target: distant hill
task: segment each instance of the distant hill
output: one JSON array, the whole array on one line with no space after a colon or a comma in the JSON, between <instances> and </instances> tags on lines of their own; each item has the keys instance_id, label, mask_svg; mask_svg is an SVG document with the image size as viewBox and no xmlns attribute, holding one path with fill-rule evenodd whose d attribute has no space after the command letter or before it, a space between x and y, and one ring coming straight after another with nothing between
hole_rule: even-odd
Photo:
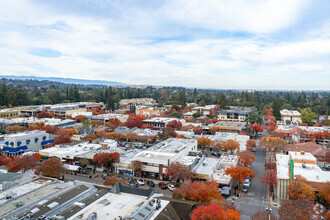
<instances>
[{"instance_id":1,"label":"distant hill","mask_svg":"<svg viewBox=\"0 0 330 220\"><path fill-rule=\"evenodd\" d=\"M6 75L0 75L0 79L3 78L9 79L28 80L33 80L46 81L44 80L58 82L69 84L73 84L92 85L97 85L116 86L123 86L128 85L123 83L110 81L98 80L94 80L76 79L70 78L50 77L46 77L28 76L24 76Z\"/></svg>"}]
</instances>

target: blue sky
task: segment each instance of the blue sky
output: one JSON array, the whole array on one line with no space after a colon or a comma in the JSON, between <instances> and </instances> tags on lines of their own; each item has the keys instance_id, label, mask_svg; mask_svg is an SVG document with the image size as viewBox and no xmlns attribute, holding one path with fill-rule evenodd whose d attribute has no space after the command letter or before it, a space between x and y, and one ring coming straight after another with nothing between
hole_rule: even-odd
<instances>
[{"instance_id":1,"label":"blue sky","mask_svg":"<svg viewBox=\"0 0 330 220\"><path fill-rule=\"evenodd\" d=\"M322 0L241 0L169 0L165 1L147 0L136 1L116 0L22 0L8 1L2 0L0 10L0 75L26 75L63 77L117 81L130 84L145 84L227 89L330 89L330 2Z\"/></svg>"}]
</instances>

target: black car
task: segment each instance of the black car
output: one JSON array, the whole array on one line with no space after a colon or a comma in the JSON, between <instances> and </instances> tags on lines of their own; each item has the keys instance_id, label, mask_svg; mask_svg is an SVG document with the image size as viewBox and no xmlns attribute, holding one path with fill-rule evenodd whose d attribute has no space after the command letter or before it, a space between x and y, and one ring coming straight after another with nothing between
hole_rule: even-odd
<instances>
[{"instance_id":1,"label":"black car","mask_svg":"<svg viewBox=\"0 0 330 220\"><path fill-rule=\"evenodd\" d=\"M130 183L130 186L133 187L139 187L138 184L134 183Z\"/></svg>"},{"instance_id":2,"label":"black car","mask_svg":"<svg viewBox=\"0 0 330 220\"><path fill-rule=\"evenodd\" d=\"M147 181L147 185L151 187L155 187L155 185L153 181Z\"/></svg>"},{"instance_id":3,"label":"black car","mask_svg":"<svg viewBox=\"0 0 330 220\"><path fill-rule=\"evenodd\" d=\"M211 155L216 156L218 155L217 152L212 152Z\"/></svg>"}]
</instances>

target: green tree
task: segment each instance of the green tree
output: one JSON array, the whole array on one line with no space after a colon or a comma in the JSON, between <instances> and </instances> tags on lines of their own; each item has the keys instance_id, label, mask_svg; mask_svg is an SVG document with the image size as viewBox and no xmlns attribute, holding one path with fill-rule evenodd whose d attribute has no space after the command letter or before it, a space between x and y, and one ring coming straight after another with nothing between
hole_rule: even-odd
<instances>
[{"instance_id":1,"label":"green tree","mask_svg":"<svg viewBox=\"0 0 330 220\"><path fill-rule=\"evenodd\" d=\"M222 91L219 96L218 103L218 104L221 109L225 109L227 104L226 97L224 93Z\"/></svg>"},{"instance_id":2,"label":"green tree","mask_svg":"<svg viewBox=\"0 0 330 220\"><path fill-rule=\"evenodd\" d=\"M245 121L249 124L255 124L253 123L261 124L262 122L262 116L256 111L252 111L248 113L248 116L247 116Z\"/></svg>"},{"instance_id":3,"label":"green tree","mask_svg":"<svg viewBox=\"0 0 330 220\"><path fill-rule=\"evenodd\" d=\"M282 104L281 100L278 96L272 103L272 106L273 114L276 118L277 120L281 120L280 109L281 111Z\"/></svg>"},{"instance_id":4,"label":"green tree","mask_svg":"<svg viewBox=\"0 0 330 220\"><path fill-rule=\"evenodd\" d=\"M311 126L314 124L313 119L314 121L317 117L317 114L314 112L312 112L311 108L304 109L298 108L298 110L299 110L301 114L301 118L303 123L307 123L310 127Z\"/></svg>"}]
</instances>

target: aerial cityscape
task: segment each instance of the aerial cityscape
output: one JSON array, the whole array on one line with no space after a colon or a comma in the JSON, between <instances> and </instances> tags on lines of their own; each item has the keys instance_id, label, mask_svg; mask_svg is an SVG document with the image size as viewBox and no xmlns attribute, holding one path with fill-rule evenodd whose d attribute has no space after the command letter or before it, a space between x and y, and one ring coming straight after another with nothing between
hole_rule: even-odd
<instances>
[{"instance_id":1,"label":"aerial cityscape","mask_svg":"<svg viewBox=\"0 0 330 220\"><path fill-rule=\"evenodd\" d=\"M15 1L1 1L0 18L0 219L7 220L230 220L330 220L330 2L318 0L259 0L255 1L237 0L174 1L80 0L19 0Z\"/></svg>"}]
</instances>

